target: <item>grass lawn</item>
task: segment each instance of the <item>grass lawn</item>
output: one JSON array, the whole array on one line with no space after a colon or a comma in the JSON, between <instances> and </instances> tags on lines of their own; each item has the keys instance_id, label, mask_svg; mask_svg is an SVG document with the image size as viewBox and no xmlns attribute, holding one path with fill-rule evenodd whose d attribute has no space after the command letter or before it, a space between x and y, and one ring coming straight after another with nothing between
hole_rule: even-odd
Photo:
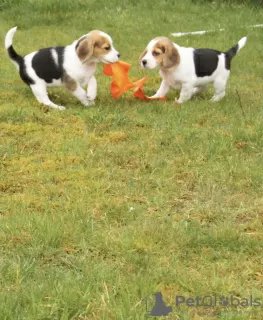
<instances>
[{"instance_id":1,"label":"grass lawn","mask_svg":"<svg viewBox=\"0 0 263 320\"><path fill-rule=\"evenodd\" d=\"M254 307L231 308L218 306L212 308L188 307L176 308L175 296L193 297L210 295L259 298L263 306L263 40L263 28L250 29L243 26L263 23L263 8L256 6L227 1L153 0L136 1L74 0L3 0L0 4L0 38L3 45L5 33L13 26L19 26L13 42L17 52L24 55L43 47L69 44L92 29L101 29L113 37L115 46L121 53L121 59L132 64L131 75L132 81L149 75L145 88L146 94L154 94L160 85L158 70L142 71L137 66L138 57L150 39L160 35L168 36L180 45L227 50L244 36L248 36L247 44L234 59L226 96L221 102L212 104L209 100L213 93L212 88L179 107L173 103L179 92L174 90L169 93L167 102L160 101L148 102L135 100L131 90L116 100L111 97L109 91L111 79L102 74L103 65L97 69L98 95L95 107L85 108L64 89L53 89L49 91L52 101L67 107L66 111L46 110L40 106L29 89L21 80L2 45L0 51L1 182L0 246L0 319L43 320L51 319L134 320L145 319L146 307L141 299L158 291L162 292L164 301L174 309L170 316L157 319L227 319L231 320L262 319L263 309ZM184 32L224 28L225 32L178 38L169 35L173 32Z\"/></svg>"}]
</instances>

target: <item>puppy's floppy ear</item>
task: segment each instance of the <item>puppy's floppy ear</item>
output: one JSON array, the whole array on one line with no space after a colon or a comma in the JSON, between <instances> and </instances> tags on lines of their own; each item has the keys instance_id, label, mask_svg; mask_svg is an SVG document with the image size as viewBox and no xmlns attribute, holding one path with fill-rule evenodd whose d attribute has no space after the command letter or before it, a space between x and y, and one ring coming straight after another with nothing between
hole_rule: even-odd
<instances>
[{"instance_id":1,"label":"puppy's floppy ear","mask_svg":"<svg viewBox=\"0 0 263 320\"><path fill-rule=\"evenodd\" d=\"M146 48L141 54L138 60L138 65L140 65L143 58L146 54L147 52Z\"/></svg>"},{"instance_id":2,"label":"puppy's floppy ear","mask_svg":"<svg viewBox=\"0 0 263 320\"><path fill-rule=\"evenodd\" d=\"M80 39L76 46L76 51L78 56L82 63L84 63L89 59L90 59L93 54L94 48L95 43L91 37L85 37L82 39Z\"/></svg>"},{"instance_id":3,"label":"puppy's floppy ear","mask_svg":"<svg viewBox=\"0 0 263 320\"><path fill-rule=\"evenodd\" d=\"M162 67L166 69L168 69L176 66L179 65L180 61L180 56L177 49L172 42L172 41L169 40L162 44L165 49L164 55L162 63Z\"/></svg>"}]
</instances>

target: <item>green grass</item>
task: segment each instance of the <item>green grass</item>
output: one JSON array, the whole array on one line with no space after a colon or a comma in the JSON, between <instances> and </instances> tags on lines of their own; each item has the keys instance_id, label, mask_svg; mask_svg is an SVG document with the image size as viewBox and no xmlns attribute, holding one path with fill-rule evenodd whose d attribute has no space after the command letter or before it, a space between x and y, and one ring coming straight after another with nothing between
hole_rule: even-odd
<instances>
[{"instance_id":1,"label":"green grass","mask_svg":"<svg viewBox=\"0 0 263 320\"><path fill-rule=\"evenodd\" d=\"M0 49L1 176L0 253L0 319L79 319L119 319L145 319L145 305L141 298L160 290L166 303L173 306L173 313L166 319L225 319L229 320L262 319L262 313L255 308L241 308L230 310L218 307L208 310L201 308L189 308L177 309L174 304L176 294L188 297L215 295L260 298L263 303L262 285L263 235L263 174L263 96L262 66L263 38L262 29L247 29L242 26L263 22L262 7L246 5L236 1L213 2L182 0L174 2L161 0L134 1L34 0L16 1L4 0L0 5L0 37L2 44L8 28L19 25L13 44L19 53L25 54L46 46L67 44L93 29L101 29L113 36L115 47L122 53L122 60L132 63L131 76L133 80L149 75L144 91L150 95L158 89L160 79L157 71L142 72L137 66L138 57L150 39L159 35L170 36L170 32L182 32L225 27L226 32L173 39L183 46L212 47L221 50L227 50L242 37L248 35L247 45L234 60L225 98L217 104L210 103L211 89L179 107L173 103L179 93L175 90L168 94L168 101L142 102L135 99L131 91L114 101L109 92L111 78L102 75L102 65L97 70L98 91L96 106L86 109L66 90L54 89L49 91L52 100L67 107L65 111L52 110L45 112L21 80L2 47Z\"/></svg>"}]
</instances>

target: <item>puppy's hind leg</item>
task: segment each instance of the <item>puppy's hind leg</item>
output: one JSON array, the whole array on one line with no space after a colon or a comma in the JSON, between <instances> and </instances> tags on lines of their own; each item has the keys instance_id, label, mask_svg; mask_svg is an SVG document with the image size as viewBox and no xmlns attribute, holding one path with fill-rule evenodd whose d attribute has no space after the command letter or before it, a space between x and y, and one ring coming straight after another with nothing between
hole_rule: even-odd
<instances>
[{"instance_id":1,"label":"puppy's hind leg","mask_svg":"<svg viewBox=\"0 0 263 320\"><path fill-rule=\"evenodd\" d=\"M45 84L46 83L38 82L30 86L34 95L39 102L52 108L60 110L64 110L66 108L55 104L49 99L47 91L47 88Z\"/></svg>"},{"instance_id":2,"label":"puppy's hind leg","mask_svg":"<svg viewBox=\"0 0 263 320\"><path fill-rule=\"evenodd\" d=\"M225 95L225 91L227 83L228 78L230 74L230 71L226 69L222 76L216 78L213 84L215 92L213 97L212 97L211 101L216 102L221 100Z\"/></svg>"},{"instance_id":3,"label":"puppy's hind leg","mask_svg":"<svg viewBox=\"0 0 263 320\"><path fill-rule=\"evenodd\" d=\"M220 80L216 80L214 83L214 87L215 91L214 95L211 99L212 102L217 102L221 100L225 95L226 81Z\"/></svg>"}]
</instances>

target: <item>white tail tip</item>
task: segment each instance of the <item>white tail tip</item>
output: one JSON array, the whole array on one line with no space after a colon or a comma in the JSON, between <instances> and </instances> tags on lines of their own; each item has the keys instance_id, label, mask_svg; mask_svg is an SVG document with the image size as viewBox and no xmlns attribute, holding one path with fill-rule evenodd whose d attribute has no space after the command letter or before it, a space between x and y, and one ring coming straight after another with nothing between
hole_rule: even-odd
<instances>
[{"instance_id":1,"label":"white tail tip","mask_svg":"<svg viewBox=\"0 0 263 320\"><path fill-rule=\"evenodd\" d=\"M13 28L8 31L5 38L5 48L8 49L12 44L13 37L15 33L17 30L17 26Z\"/></svg>"},{"instance_id":2,"label":"white tail tip","mask_svg":"<svg viewBox=\"0 0 263 320\"><path fill-rule=\"evenodd\" d=\"M246 43L247 39L247 37L243 37L240 41L239 39L238 45L239 49L238 47L238 51L244 47Z\"/></svg>"}]
</instances>

